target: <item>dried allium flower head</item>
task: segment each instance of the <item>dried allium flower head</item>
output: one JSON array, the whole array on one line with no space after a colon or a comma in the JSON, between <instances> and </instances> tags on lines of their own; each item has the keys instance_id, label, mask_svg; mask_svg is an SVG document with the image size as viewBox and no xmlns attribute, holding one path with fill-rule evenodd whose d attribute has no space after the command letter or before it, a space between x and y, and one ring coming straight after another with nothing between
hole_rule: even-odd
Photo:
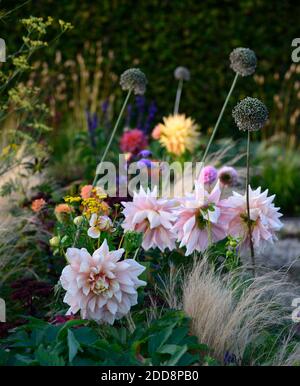
<instances>
[{"instance_id":1,"label":"dried allium flower head","mask_svg":"<svg viewBox=\"0 0 300 386\"><path fill-rule=\"evenodd\" d=\"M256 131L261 129L265 124L268 118L268 111L265 105L260 100L256 98L247 97L241 101L233 108L232 115L239 129L245 131L249 130L250 131Z\"/></svg>"},{"instance_id":2,"label":"dried allium flower head","mask_svg":"<svg viewBox=\"0 0 300 386\"><path fill-rule=\"evenodd\" d=\"M248 76L254 73L256 68L257 63L257 59L254 51L248 48L242 48L240 47L233 50L230 55L230 66L238 75L243 76Z\"/></svg>"},{"instance_id":3,"label":"dried allium flower head","mask_svg":"<svg viewBox=\"0 0 300 386\"><path fill-rule=\"evenodd\" d=\"M120 84L122 89L124 90L128 90L132 89L135 95L142 95L145 93L146 89L147 79L145 75L140 69L136 68L131 68L123 72L123 73L120 78Z\"/></svg>"},{"instance_id":4,"label":"dried allium flower head","mask_svg":"<svg viewBox=\"0 0 300 386\"><path fill-rule=\"evenodd\" d=\"M224 166L219 170L218 175L218 177L221 184L221 185L230 187L236 185L237 183L238 178L238 174L236 170L232 167L228 166Z\"/></svg>"},{"instance_id":5,"label":"dried allium flower head","mask_svg":"<svg viewBox=\"0 0 300 386\"><path fill-rule=\"evenodd\" d=\"M168 152L174 154L178 156L183 154L187 150L193 152L198 143L199 138L198 127L195 123L194 120L188 117L188 118L183 114L178 114L163 118L163 124L160 124L160 136L159 140L162 145L166 148Z\"/></svg>"},{"instance_id":6,"label":"dried allium flower head","mask_svg":"<svg viewBox=\"0 0 300 386\"><path fill-rule=\"evenodd\" d=\"M32 210L37 213L41 211L46 204L46 201L42 198L38 199L36 199L32 202L31 207Z\"/></svg>"},{"instance_id":7,"label":"dried allium flower head","mask_svg":"<svg viewBox=\"0 0 300 386\"><path fill-rule=\"evenodd\" d=\"M116 319L120 319L128 313L131 307L137 304L137 288L147 284L137 277L146 269L133 259L120 260L124 252L124 249L109 251L108 245L105 239L100 248L91 255L86 249L68 248L66 254L67 259L69 263L63 270L60 279L62 286L66 291L64 302L70 306L67 315L75 314L80 310L82 319L94 320L97 322L106 322L112 325Z\"/></svg>"},{"instance_id":8,"label":"dried allium flower head","mask_svg":"<svg viewBox=\"0 0 300 386\"><path fill-rule=\"evenodd\" d=\"M189 81L190 79L190 72L186 67L180 66L175 69L174 74L175 79L180 80Z\"/></svg>"}]
</instances>

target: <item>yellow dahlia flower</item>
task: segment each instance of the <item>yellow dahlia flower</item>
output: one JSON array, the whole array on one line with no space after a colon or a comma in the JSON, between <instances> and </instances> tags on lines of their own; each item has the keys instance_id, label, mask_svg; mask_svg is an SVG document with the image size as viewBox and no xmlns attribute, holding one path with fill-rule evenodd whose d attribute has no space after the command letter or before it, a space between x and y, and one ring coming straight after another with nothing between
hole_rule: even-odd
<instances>
[{"instance_id":1,"label":"yellow dahlia flower","mask_svg":"<svg viewBox=\"0 0 300 386\"><path fill-rule=\"evenodd\" d=\"M178 156L183 154L187 150L191 152L194 150L197 145L199 137L198 128L193 119L189 118L190 117L186 118L184 114L178 114L162 118L164 122L159 125L160 132L159 141L169 152Z\"/></svg>"}]
</instances>

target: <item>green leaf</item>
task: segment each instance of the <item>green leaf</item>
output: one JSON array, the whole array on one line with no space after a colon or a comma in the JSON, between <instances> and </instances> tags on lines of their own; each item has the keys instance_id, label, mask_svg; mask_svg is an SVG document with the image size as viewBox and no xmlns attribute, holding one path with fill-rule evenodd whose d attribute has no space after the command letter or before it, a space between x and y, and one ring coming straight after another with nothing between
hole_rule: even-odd
<instances>
[{"instance_id":1,"label":"green leaf","mask_svg":"<svg viewBox=\"0 0 300 386\"><path fill-rule=\"evenodd\" d=\"M78 351L82 351L81 347L79 343L76 339L72 331L69 328L67 335L68 344L69 352L69 362L71 363L73 359L74 359L78 352Z\"/></svg>"},{"instance_id":2,"label":"green leaf","mask_svg":"<svg viewBox=\"0 0 300 386\"><path fill-rule=\"evenodd\" d=\"M181 347L180 346L176 346L177 348L173 354L172 358L166 363L166 365L173 366L174 366L178 363L182 356L186 353L188 349L187 345L185 345ZM174 345L170 345L168 346L172 346Z\"/></svg>"}]
</instances>

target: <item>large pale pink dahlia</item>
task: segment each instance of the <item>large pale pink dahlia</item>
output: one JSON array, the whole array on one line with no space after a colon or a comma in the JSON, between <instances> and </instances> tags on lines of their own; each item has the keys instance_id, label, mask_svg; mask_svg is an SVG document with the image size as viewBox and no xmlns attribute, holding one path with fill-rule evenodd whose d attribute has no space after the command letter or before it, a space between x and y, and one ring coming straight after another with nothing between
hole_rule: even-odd
<instances>
[{"instance_id":1,"label":"large pale pink dahlia","mask_svg":"<svg viewBox=\"0 0 300 386\"><path fill-rule=\"evenodd\" d=\"M175 248L176 235L172 228L177 215L174 212L174 208L176 204L175 200L157 198L157 190L155 187L152 192L148 189L146 193L142 187L138 193L134 192L133 202L121 202L124 207L123 213L125 217L125 219L122 226L125 231L134 231L143 233L143 238L142 247L146 250L157 247L163 252L167 247L171 250Z\"/></svg>"},{"instance_id":2,"label":"large pale pink dahlia","mask_svg":"<svg viewBox=\"0 0 300 386\"><path fill-rule=\"evenodd\" d=\"M113 324L115 319L119 319L128 313L131 307L137 304L137 288L147 284L137 277L144 271L144 267L132 259L120 260L123 253L124 249L109 251L106 239L99 248L91 256L86 249L68 248L66 255L69 263L63 270L60 280L63 288L67 291L64 298L64 302L70 306L67 315L74 314L80 310L82 318Z\"/></svg>"},{"instance_id":3,"label":"large pale pink dahlia","mask_svg":"<svg viewBox=\"0 0 300 386\"><path fill-rule=\"evenodd\" d=\"M181 203L177 211L177 220L174 228L177 233L178 241L180 241L180 247L186 246L186 251L185 256L189 255L194 251L204 251L210 243L216 242L226 237L226 227L223 216L222 209L219 204L221 193L220 187L218 182L209 194L205 189L203 183L196 181L194 192L186 195L181 201Z\"/></svg>"},{"instance_id":4,"label":"large pale pink dahlia","mask_svg":"<svg viewBox=\"0 0 300 386\"><path fill-rule=\"evenodd\" d=\"M254 247L257 249L264 246L268 242L273 243L277 238L275 232L281 229L283 225L279 218L283 215L279 212L280 208L275 207L273 202L275 195L268 197L268 189L261 193L261 189L260 187L253 191L249 185L249 197L250 217L252 229L252 236ZM228 233L233 236L241 239L241 250L248 248L250 243L247 220L248 219L247 212L246 194L242 195L233 191L233 195L227 199L222 201L222 206L228 225Z\"/></svg>"}]
</instances>

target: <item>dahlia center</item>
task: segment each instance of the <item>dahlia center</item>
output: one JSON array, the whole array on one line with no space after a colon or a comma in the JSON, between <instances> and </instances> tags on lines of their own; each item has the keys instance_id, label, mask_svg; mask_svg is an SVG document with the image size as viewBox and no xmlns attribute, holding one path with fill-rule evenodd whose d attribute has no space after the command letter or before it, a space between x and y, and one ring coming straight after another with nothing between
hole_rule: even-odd
<instances>
[{"instance_id":1,"label":"dahlia center","mask_svg":"<svg viewBox=\"0 0 300 386\"><path fill-rule=\"evenodd\" d=\"M94 294L99 295L105 292L109 289L110 283L109 279L105 276L100 274L91 279L91 289Z\"/></svg>"}]
</instances>

